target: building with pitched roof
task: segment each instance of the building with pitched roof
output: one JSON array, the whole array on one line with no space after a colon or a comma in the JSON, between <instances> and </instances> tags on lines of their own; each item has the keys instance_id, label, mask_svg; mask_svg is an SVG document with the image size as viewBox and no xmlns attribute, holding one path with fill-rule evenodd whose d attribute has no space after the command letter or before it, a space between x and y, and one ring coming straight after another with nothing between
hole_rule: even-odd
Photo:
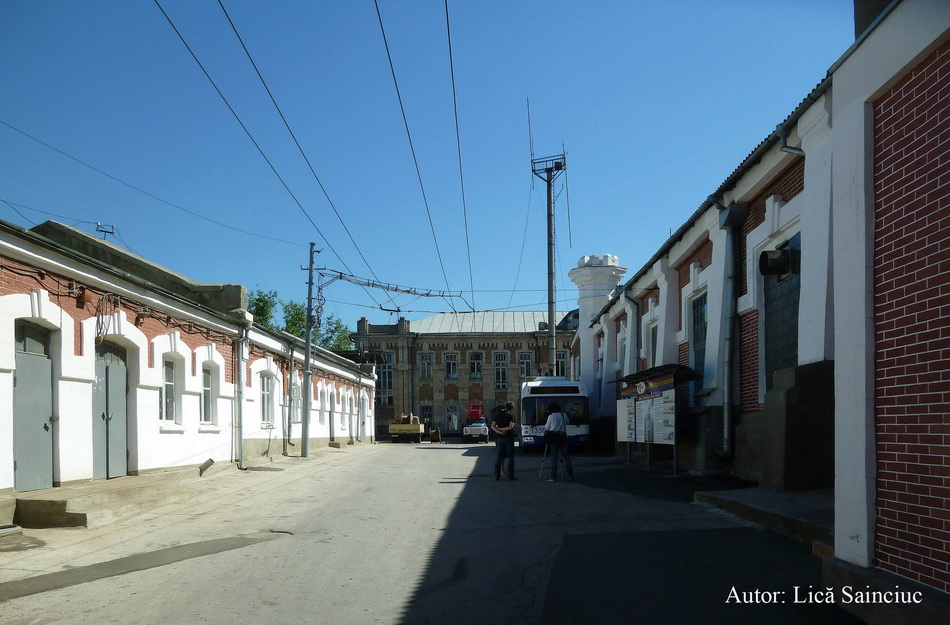
<instances>
[{"instance_id":1,"label":"building with pitched roof","mask_svg":"<svg viewBox=\"0 0 950 625\"><path fill-rule=\"evenodd\" d=\"M413 321L402 318L392 325L373 325L365 318L360 319L352 337L359 352L372 355L377 365L377 423L381 429L396 415L413 414L446 433L457 433L464 424L464 417L470 407L481 406L485 414L508 401L518 402L521 382L527 377L542 374L542 368L548 361L547 313L534 311L444 313ZM557 375L569 375L569 344L577 325L577 312L556 312Z\"/></svg>"}]
</instances>

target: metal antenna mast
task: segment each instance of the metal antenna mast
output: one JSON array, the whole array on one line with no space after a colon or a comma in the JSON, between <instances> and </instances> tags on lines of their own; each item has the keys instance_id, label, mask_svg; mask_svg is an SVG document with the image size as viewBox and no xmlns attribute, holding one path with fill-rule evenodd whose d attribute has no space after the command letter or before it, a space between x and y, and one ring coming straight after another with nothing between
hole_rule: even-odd
<instances>
[{"instance_id":1,"label":"metal antenna mast","mask_svg":"<svg viewBox=\"0 0 950 625\"><path fill-rule=\"evenodd\" d=\"M556 371L556 346L555 293L555 231L554 208L554 181L566 168L566 155L562 153L557 156L531 159L533 174L546 182L547 190L547 229L548 287L548 375L554 375Z\"/></svg>"}]
</instances>

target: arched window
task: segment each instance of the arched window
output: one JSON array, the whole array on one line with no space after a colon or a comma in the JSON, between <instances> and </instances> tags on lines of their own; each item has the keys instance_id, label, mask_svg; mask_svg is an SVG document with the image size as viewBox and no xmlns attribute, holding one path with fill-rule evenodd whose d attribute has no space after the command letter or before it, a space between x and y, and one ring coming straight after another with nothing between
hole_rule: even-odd
<instances>
[{"instance_id":1,"label":"arched window","mask_svg":"<svg viewBox=\"0 0 950 625\"><path fill-rule=\"evenodd\" d=\"M275 376L269 372L262 372L260 376L261 416L262 424L267 424L272 426L274 422L274 407L275 399L274 395L275 387Z\"/></svg>"},{"instance_id":2,"label":"arched window","mask_svg":"<svg viewBox=\"0 0 950 625\"><path fill-rule=\"evenodd\" d=\"M219 384L219 374L220 370L218 366L212 362L208 361L202 365L202 380L201 413L200 418L202 424L217 424L217 400Z\"/></svg>"}]
</instances>

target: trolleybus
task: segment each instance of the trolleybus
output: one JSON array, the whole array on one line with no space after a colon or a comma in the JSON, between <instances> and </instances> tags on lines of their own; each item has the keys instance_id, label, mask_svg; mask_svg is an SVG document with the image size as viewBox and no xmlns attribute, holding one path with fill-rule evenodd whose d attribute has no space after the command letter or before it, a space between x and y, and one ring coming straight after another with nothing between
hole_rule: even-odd
<instances>
[{"instance_id":1,"label":"trolleybus","mask_svg":"<svg viewBox=\"0 0 950 625\"><path fill-rule=\"evenodd\" d=\"M587 390L582 383L559 376L541 376L527 379L521 386L521 425L518 440L523 449L544 448L544 427L548 414L547 408L550 403L557 402L568 418L568 444L572 446L581 446L588 441L590 432Z\"/></svg>"}]
</instances>

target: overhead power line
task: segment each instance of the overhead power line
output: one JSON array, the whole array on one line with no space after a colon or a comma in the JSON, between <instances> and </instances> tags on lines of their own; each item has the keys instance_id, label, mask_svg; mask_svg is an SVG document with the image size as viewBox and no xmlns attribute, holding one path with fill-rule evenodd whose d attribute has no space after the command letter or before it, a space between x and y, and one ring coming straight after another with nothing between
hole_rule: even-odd
<instances>
[{"instance_id":1,"label":"overhead power line","mask_svg":"<svg viewBox=\"0 0 950 625\"><path fill-rule=\"evenodd\" d=\"M306 247L302 244L245 230L223 222L205 216L169 201L121 179L78 158L0 119L1 124L22 135L84 166L120 184L166 205L208 222L233 231L259 238L301 247Z\"/></svg>"},{"instance_id":2,"label":"overhead power line","mask_svg":"<svg viewBox=\"0 0 950 625\"><path fill-rule=\"evenodd\" d=\"M378 0L374 0L377 15L385 48L387 55L397 97L409 143L410 148L418 179L437 255L447 290L451 290L438 242L424 186L418 161L414 147L408 122L395 71L391 53L379 7Z\"/></svg>"},{"instance_id":3,"label":"overhead power line","mask_svg":"<svg viewBox=\"0 0 950 625\"><path fill-rule=\"evenodd\" d=\"M316 172L310 160L302 147L269 87L232 19L221 0L217 0L219 5L257 75L298 150L310 170L313 177L319 186L331 208L335 214L353 245L374 278L378 278L350 231L329 195L325 187Z\"/></svg>"},{"instance_id":4,"label":"overhead power line","mask_svg":"<svg viewBox=\"0 0 950 625\"><path fill-rule=\"evenodd\" d=\"M446 27L450 68L453 100L455 126L458 154L459 174L467 256L470 281L470 291L472 295L471 308L475 308L475 295L470 236L469 231L463 169L457 94L454 67L454 61L450 25L448 0L445 0L445 7Z\"/></svg>"},{"instance_id":5,"label":"overhead power line","mask_svg":"<svg viewBox=\"0 0 950 625\"><path fill-rule=\"evenodd\" d=\"M302 213L341 263L349 272L349 268L303 206L261 147L199 59L170 17L160 4L159 0L154 0L154 2L200 69L255 147Z\"/></svg>"}]
</instances>

